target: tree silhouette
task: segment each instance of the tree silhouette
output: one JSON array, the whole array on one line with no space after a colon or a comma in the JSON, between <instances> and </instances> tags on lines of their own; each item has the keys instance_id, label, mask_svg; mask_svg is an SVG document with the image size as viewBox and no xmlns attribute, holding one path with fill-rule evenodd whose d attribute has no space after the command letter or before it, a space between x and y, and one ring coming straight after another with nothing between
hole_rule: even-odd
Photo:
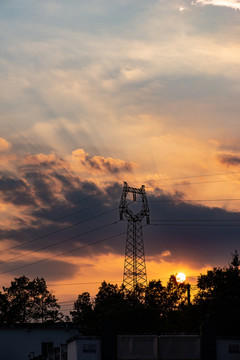
<instances>
[{"instance_id":1,"label":"tree silhouette","mask_svg":"<svg viewBox=\"0 0 240 360\"><path fill-rule=\"evenodd\" d=\"M135 288L131 291L126 289L122 286L114 285L103 281L93 302L90 302L90 293L83 293L79 295L77 300L74 304L74 310L71 314L74 322L79 324L82 328L88 331L91 327L93 333L97 331L105 320L110 320L115 326L118 332L145 332L158 331L156 332L167 331L170 327L167 320L171 315L171 311L176 316L178 307L186 302L186 295L187 285L177 283L175 278L172 274L166 286L163 286L160 280L156 280L150 281L147 287L137 284ZM171 324L171 326L175 324L176 321Z\"/></svg>"},{"instance_id":2,"label":"tree silhouette","mask_svg":"<svg viewBox=\"0 0 240 360\"><path fill-rule=\"evenodd\" d=\"M78 295L78 297L74 304L73 308L74 310L70 312L72 319L74 323L79 325L85 333L87 333L91 332L90 328L94 326L92 325L93 317L93 305L90 298L90 294L87 292L83 292L82 294Z\"/></svg>"},{"instance_id":3,"label":"tree silhouette","mask_svg":"<svg viewBox=\"0 0 240 360\"><path fill-rule=\"evenodd\" d=\"M11 324L18 323L25 324L23 323L38 322L50 322L60 321L63 316L59 310L60 308L54 295L52 295L47 289L46 281L42 278L36 278L31 281L24 275L14 279L9 287L3 287L3 292L0 293L0 317L1 323Z\"/></svg>"},{"instance_id":4,"label":"tree silhouette","mask_svg":"<svg viewBox=\"0 0 240 360\"><path fill-rule=\"evenodd\" d=\"M211 270L208 271L206 275L199 275L197 285L199 289L198 293L195 298L195 303L198 307L200 316L202 317L208 315L212 322L215 324L218 334L229 335L233 334L236 335L240 334L239 324L240 320L240 281L239 258L237 251L232 255L232 263L227 267L219 268L221 267L215 267Z\"/></svg>"}]
</instances>

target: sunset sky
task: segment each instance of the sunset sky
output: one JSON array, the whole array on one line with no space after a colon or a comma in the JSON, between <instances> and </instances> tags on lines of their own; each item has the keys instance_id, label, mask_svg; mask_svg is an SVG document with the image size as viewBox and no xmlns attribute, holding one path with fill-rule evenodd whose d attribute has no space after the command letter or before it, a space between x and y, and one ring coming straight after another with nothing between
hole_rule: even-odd
<instances>
[{"instance_id":1,"label":"sunset sky","mask_svg":"<svg viewBox=\"0 0 240 360\"><path fill-rule=\"evenodd\" d=\"M30 278L43 276L60 302L69 301L68 309L81 291L90 291L94 296L102 280L120 284L122 280L127 222L119 222L118 208L124 180L134 187L145 185L149 203L151 225L143 227L148 279L161 279L164 284L172 273L184 272L191 283L196 283L196 277L211 267L228 265L235 249L240 250L240 14L239 0L23 0L0 0L0 157L1 161L0 178L0 262L1 286L8 286L13 278L24 274Z\"/></svg>"}]
</instances>

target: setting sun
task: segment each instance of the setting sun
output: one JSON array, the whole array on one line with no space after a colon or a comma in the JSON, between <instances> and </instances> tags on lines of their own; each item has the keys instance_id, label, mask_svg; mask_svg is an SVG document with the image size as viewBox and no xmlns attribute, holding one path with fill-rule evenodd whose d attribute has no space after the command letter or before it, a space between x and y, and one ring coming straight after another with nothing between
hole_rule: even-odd
<instances>
[{"instance_id":1,"label":"setting sun","mask_svg":"<svg viewBox=\"0 0 240 360\"><path fill-rule=\"evenodd\" d=\"M186 275L183 273L178 273L176 276L176 280L178 283L182 283L185 282L186 278Z\"/></svg>"}]
</instances>

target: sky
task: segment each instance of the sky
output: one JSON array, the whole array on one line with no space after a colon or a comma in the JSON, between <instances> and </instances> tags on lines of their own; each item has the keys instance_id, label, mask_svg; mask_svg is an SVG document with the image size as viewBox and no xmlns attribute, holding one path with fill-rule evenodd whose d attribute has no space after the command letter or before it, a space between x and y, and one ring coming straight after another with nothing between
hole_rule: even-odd
<instances>
[{"instance_id":1,"label":"sky","mask_svg":"<svg viewBox=\"0 0 240 360\"><path fill-rule=\"evenodd\" d=\"M126 219L120 222L118 209L124 181L136 188L145 185L150 211L150 225L143 224L143 232L148 280L161 279L165 283L171 274L184 272L191 283L196 284L197 276L214 266L227 266L235 249L239 251L240 219L239 211L240 203L240 101L240 2L235 0L76 0L0 0L0 228L0 264L1 286L8 286L13 278L24 274L30 278L43 276L58 299L68 308L82 291L90 291L93 296L102 281L121 284L122 280L127 226Z\"/></svg>"}]
</instances>

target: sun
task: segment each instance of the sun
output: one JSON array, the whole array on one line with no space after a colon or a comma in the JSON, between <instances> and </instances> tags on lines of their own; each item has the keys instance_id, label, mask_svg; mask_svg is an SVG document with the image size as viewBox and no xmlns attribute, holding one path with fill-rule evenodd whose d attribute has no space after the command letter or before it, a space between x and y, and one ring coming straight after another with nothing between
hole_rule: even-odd
<instances>
[{"instance_id":1,"label":"sun","mask_svg":"<svg viewBox=\"0 0 240 360\"><path fill-rule=\"evenodd\" d=\"M186 279L186 275L183 273L178 273L176 276L176 281L179 283L184 283Z\"/></svg>"}]
</instances>

